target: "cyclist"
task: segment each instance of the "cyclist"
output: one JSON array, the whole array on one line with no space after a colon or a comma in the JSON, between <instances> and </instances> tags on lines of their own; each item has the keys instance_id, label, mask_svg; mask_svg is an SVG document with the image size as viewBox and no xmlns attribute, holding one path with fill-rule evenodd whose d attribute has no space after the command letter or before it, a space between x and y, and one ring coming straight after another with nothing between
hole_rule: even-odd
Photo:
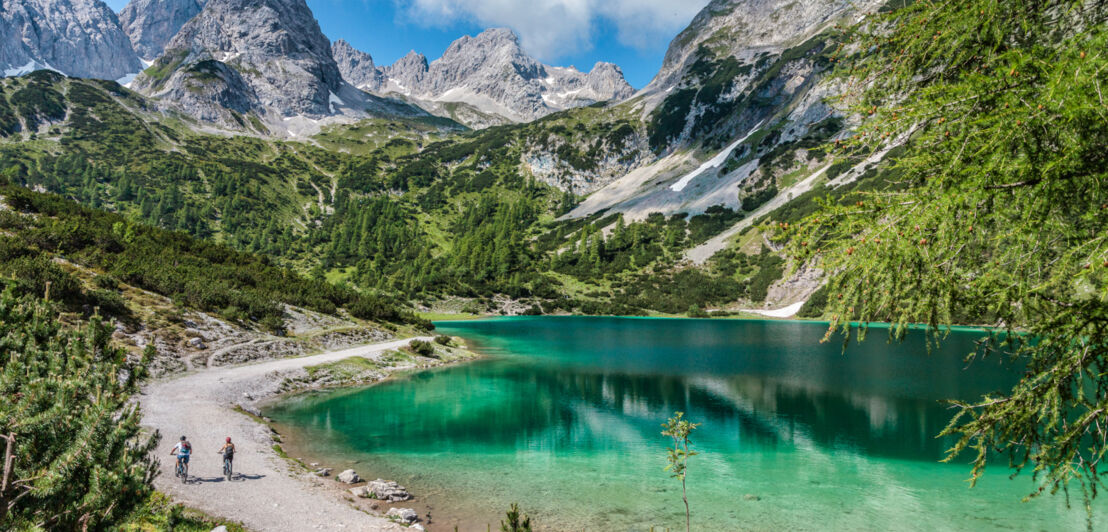
<instances>
[{"instance_id":1,"label":"cyclist","mask_svg":"<svg viewBox=\"0 0 1108 532\"><path fill-rule=\"evenodd\" d=\"M187 480L187 469L192 449L191 445L187 440L186 436L181 436L180 440L171 451L170 455L175 455L177 459L176 476L180 477L183 475Z\"/></svg>"},{"instance_id":2,"label":"cyclist","mask_svg":"<svg viewBox=\"0 0 1108 532\"><path fill-rule=\"evenodd\" d=\"M216 452L223 455L224 465L224 473L230 481L232 474L232 469L235 447L230 437L226 437L226 443Z\"/></svg>"}]
</instances>

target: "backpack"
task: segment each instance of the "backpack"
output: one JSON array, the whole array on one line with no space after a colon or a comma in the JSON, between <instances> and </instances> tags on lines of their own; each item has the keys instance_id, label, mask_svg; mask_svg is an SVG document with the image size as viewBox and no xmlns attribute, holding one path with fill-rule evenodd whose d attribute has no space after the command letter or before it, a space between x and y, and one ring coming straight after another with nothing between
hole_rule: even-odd
<instances>
[{"instance_id":1,"label":"backpack","mask_svg":"<svg viewBox=\"0 0 1108 532\"><path fill-rule=\"evenodd\" d=\"M191 444L188 442L182 442L180 445L180 454L187 456L191 454Z\"/></svg>"},{"instance_id":2,"label":"backpack","mask_svg":"<svg viewBox=\"0 0 1108 532\"><path fill-rule=\"evenodd\" d=\"M232 446L228 446L224 449L223 456L225 458L233 458L234 454L234 447Z\"/></svg>"}]
</instances>

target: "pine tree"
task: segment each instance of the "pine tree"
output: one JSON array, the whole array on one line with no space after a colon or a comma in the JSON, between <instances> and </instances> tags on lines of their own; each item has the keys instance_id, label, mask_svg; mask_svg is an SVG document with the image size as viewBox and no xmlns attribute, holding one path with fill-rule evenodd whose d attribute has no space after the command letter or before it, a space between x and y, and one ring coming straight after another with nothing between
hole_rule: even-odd
<instances>
[{"instance_id":1,"label":"pine tree","mask_svg":"<svg viewBox=\"0 0 1108 532\"><path fill-rule=\"evenodd\" d=\"M155 469L150 454L158 437L142 437L138 407L129 401L144 371L143 365L129 362L124 351L109 346L111 329L96 318L76 332L62 329L52 306L29 296L16 298L9 287L0 296L0 342L4 344L0 389L0 449L5 457L0 485L0 529L31 528L53 530L108 529L148 496Z\"/></svg>"},{"instance_id":2,"label":"pine tree","mask_svg":"<svg viewBox=\"0 0 1108 532\"><path fill-rule=\"evenodd\" d=\"M911 322L925 322L939 340L943 324L968 320L1001 325L976 356L1010 354L1025 371L1021 382L1005 393L955 404L960 411L943 434L957 437L949 457L973 451L975 480L998 450L1004 452L1015 471L1030 467L1040 484L1038 492L1065 490L1076 480L1088 500L1102 481L1098 464L1108 451L1108 204L1108 116L1104 91L1108 86L1108 7L1102 2L1051 0L1040 2L974 0L962 2L915 2L905 8L869 18L863 27L846 31L838 60L851 88L842 100L868 119L852 141L837 144L838 154L862 156L908 138L889 174L889 185L831 205L794 227L778 227L791 241L791 253L833 274L828 287L832 326L849 329L852 319L894 322L893 335L901 338Z\"/></svg>"}]
</instances>

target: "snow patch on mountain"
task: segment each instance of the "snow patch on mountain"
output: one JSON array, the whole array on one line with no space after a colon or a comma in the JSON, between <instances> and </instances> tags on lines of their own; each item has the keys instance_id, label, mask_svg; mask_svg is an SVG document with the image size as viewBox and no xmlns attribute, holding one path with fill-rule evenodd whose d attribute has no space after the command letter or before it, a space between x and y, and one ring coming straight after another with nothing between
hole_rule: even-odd
<instances>
[{"instance_id":1,"label":"snow patch on mountain","mask_svg":"<svg viewBox=\"0 0 1108 532\"><path fill-rule=\"evenodd\" d=\"M718 154L704 163L695 170L683 176L676 182L670 186L670 190L677 192L681 191L695 178L705 173L710 170L716 169L722 165L738 146L744 142L765 123L762 121L748 132L746 135L734 142Z\"/></svg>"}]
</instances>

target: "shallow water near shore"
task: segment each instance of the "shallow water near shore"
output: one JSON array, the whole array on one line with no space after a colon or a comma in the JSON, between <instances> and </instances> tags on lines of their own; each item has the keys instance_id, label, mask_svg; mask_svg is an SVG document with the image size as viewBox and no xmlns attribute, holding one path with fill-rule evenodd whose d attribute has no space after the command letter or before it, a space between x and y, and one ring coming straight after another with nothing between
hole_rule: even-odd
<instances>
[{"instance_id":1,"label":"shallow water near shore","mask_svg":"<svg viewBox=\"0 0 1108 532\"><path fill-rule=\"evenodd\" d=\"M935 438L952 416L942 399L975 397L1011 386L1017 374L994 359L965 363L980 332L956 331L938 349L926 350L923 333L913 331L905 343L889 344L880 330L843 352L841 340L820 344L827 325L806 322L565 317L532 317L437 323L439 333L461 336L489 358L465 365L418 373L373 387L299 395L272 405L264 412L289 430L305 453L337 465L358 461L360 474L396 478L433 510L432 529L484 530L487 523L496 528L510 502L518 502L542 530L675 530L685 525L679 483L664 472L666 440L659 425L676 410L703 424L694 434L688 484L694 530L1081 530L1087 523L1077 492L1070 510L1061 495L1020 502L1034 487L1028 475L1009 480L1000 460L972 490L968 486L968 463L939 464L950 441ZM1095 528L1108 529L1104 504L1098 501Z\"/></svg>"}]
</instances>

